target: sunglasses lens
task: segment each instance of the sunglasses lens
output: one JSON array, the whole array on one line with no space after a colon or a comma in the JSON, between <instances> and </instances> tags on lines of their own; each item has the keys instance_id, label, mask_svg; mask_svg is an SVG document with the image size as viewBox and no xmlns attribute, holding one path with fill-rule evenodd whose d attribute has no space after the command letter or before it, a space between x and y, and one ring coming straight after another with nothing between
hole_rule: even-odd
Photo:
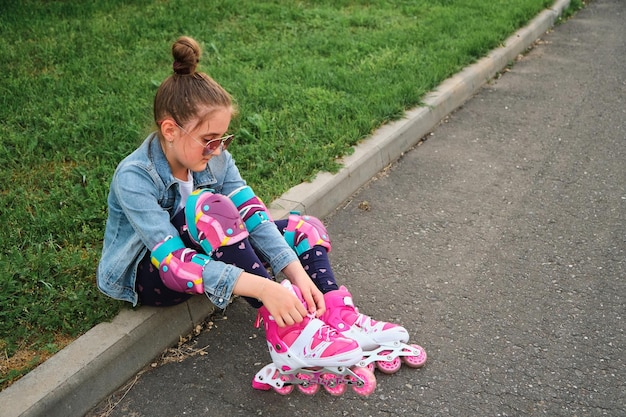
<instances>
[{"instance_id":1,"label":"sunglasses lens","mask_svg":"<svg viewBox=\"0 0 626 417\"><path fill-rule=\"evenodd\" d=\"M206 155L211 154L217 149L218 149L220 145L220 141L218 140L214 141L210 141L206 146L204 150L204 154Z\"/></svg>"},{"instance_id":2,"label":"sunglasses lens","mask_svg":"<svg viewBox=\"0 0 626 417\"><path fill-rule=\"evenodd\" d=\"M221 150L226 150L228 146L232 141L234 139L234 135L230 135L223 138L209 141L205 147L203 153L205 155L209 155L213 153L221 146Z\"/></svg>"}]
</instances>

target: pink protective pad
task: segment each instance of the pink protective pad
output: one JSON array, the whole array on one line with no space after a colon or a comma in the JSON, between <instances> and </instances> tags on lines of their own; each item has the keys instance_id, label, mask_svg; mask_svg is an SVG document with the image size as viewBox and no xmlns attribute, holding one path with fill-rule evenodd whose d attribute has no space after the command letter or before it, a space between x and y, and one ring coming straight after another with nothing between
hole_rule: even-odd
<instances>
[{"instance_id":1,"label":"pink protective pad","mask_svg":"<svg viewBox=\"0 0 626 417\"><path fill-rule=\"evenodd\" d=\"M269 211L261 199L257 196L255 194L251 187L245 186L237 189L228 195L238 209L241 217L245 223L247 229L250 233L259 225L266 222L272 221Z\"/></svg>"},{"instance_id":2,"label":"pink protective pad","mask_svg":"<svg viewBox=\"0 0 626 417\"><path fill-rule=\"evenodd\" d=\"M317 245L325 247L329 253L331 249L331 242L327 230L321 221L315 217L306 215L301 215L297 213L293 213L289 215L288 222L284 235L286 241L296 252L299 255L309 250Z\"/></svg>"},{"instance_id":3,"label":"pink protective pad","mask_svg":"<svg viewBox=\"0 0 626 417\"><path fill-rule=\"evenodd\" d=\"M214 194L207 190L200 189L193 192L188 199L185 211L187 225L190 237L202 247L209 256L217 247L232 245L246 238L248 233L236 207L228 197L218 194Z\"/></svg>"},{"instance_id":4,"label":"pink protective pad","mask_svg":"<svg viewBox=\"0 0 626 417\"><path fill-rule=\"evenodd\" d=\"M180 237L172 237L170 236L155 246L151 252L151 261L159 270L159 274L165 286L174 291L186 293L196 293L200 294L204 293L202 274L204 267L211 260L207 255L200 254L193 250L185 247Z\"/></svg>"}]
</instances>

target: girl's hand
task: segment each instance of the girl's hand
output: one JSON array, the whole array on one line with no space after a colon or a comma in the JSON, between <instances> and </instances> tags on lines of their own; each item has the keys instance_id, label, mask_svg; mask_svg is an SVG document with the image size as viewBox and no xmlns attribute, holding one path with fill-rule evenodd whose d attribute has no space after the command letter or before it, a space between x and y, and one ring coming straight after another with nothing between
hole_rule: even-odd
<instances>
[{"instance_id":1,"label":"girl's hand","mask_svg":"<svg viewBox=\"0 0 626 417\"><path fill-rule=\"evenodd\" d=\"M298 261L294 261L285 268L282 271L292 283L300 289L303 297L307 305L308 312L319 318L325 311L325 303L323 295L311 279Z\"/></svg>"},{"instance_id":2,"label":"girl's hand","mask_svg":"<svg viewBox=\"0 0 626 417\"><path fill-rule=\"evenodd\" d=\"M300 323L308 313L301 301L291 291L280 284L264 277L251 274L246 272L242 272L234 286L233 290L234 294L256 298L260 300L268 310L275 320L279 327Z\"/></svg>"},{"instance_id":3,"label":"girl's hand","mask_svg":"<svg viewBox=\"0 0 626 417\"><path fill-rule=\"evenodd\" d=\"M307 311L298 297L287 288L276 282L266 279L259 294L259 298L272 316L279 327L283 327L287 325L292 325L296 323L300 323L307 315Z\"/></svg>"}]
</instances>

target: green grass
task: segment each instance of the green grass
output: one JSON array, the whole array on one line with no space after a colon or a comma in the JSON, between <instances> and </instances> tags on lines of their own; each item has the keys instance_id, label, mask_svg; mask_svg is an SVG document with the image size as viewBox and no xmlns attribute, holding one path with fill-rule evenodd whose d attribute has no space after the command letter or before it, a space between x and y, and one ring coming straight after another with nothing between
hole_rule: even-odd
<instances>
[{"instance_id":1,"label":"green grass","mask_svg":"<svg viewBox=\"0 0 626 417\"><path fill-rule=\"evenodd\" d=\"M170 44L182 33L200 40L206 51L200 66L231 92L240 107L240 115L231 129L238 137L231 148L246 179L267 202L293 186L312 177L319 171L337 171L336 158L351 152L351 148L378 126L399 117L447 77L486 54L553 1L537 0L292 1L288 0L188 1L67 0L6 2L0 8L0 218L3 226L0 231L0 351L8 359L20 350L55 351L57 335L78 336L96 324L110 319L124 306L99 294L94 283L105 221L108 184L116 164L142 141L152 128L151 105L158 83L171 72ZM2 372L0 385L33 367L33 363L21 369Z\"/></svg>"}]
</instances>

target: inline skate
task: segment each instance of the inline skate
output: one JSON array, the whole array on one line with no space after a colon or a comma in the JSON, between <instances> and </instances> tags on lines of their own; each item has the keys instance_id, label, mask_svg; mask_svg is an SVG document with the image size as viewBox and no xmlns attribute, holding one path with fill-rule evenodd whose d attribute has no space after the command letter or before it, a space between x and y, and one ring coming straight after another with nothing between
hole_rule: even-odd
<instances>
[{"instance_id":1,"label":"inline skate","mask_svg":"<svg viewBox=\"0 0 626 417\"><path fill-rule=\"evenodd\" d=\"M357 341L363 351L364 355L361 361L356 364L360 367L365 367L372 371L377 367L382 373L393 374L399 370L403 361L408 367L419 368L425 364L427 357L425 350L420 345L408 344L409 336L405 328L399 325L380 321L376 321L365 315L358 312L353 303L352 296L348 290L343 286L338 289L324 294L326 311L321 318L324 322L336 329L341 335Z\"/></svg>"},{"instance_id":2,"label":"inline skate","mask_svg":"<svg viewBox=\"0 0 626 417\"><path fill-rule=\"evenodd\" d=\"M253 388L261 390L274 390L283 395L289 394L296 385L303 394L314 395L322 385L330 395L340 395L344 393L349 384L358 395L368 396L376 389L376 379L371 369L357 367L353 366L362 360L364 354L357 342L342 336L334 329L317 318L307 317L300 323L280 328L263 305L259 310L259 315L263 322L269 349L273 362L267 365L256 374L252 383ZM298 288L292 285L288 280L284 280L281 284L292 291L303 302Z\"/></svg>"}]
</instances>

